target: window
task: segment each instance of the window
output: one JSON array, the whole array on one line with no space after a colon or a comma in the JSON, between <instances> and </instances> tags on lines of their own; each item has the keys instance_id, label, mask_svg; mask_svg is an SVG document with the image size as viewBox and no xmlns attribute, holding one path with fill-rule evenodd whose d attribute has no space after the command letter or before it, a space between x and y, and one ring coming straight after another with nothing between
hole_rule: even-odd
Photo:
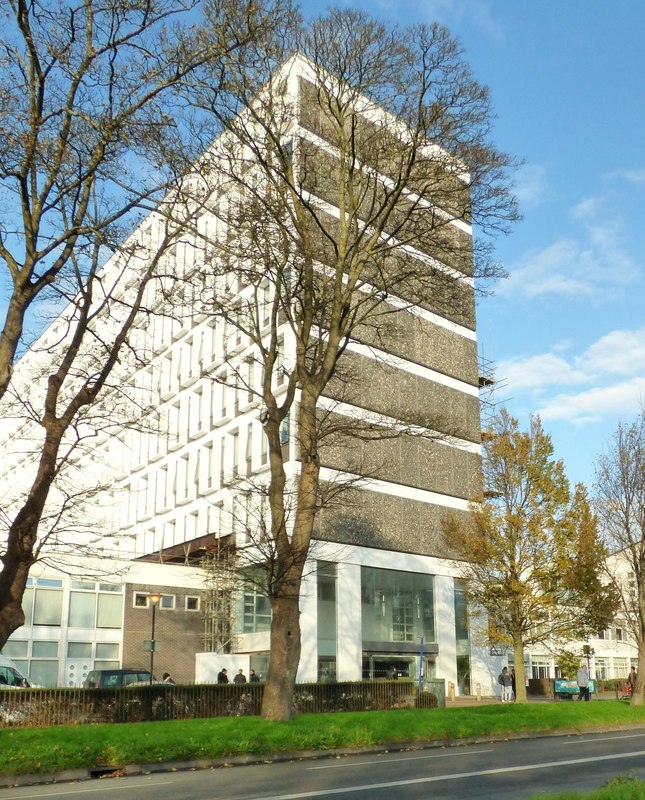
<instances>
[{"instance_id":1,"label":"window","mask_svg":"<svg viewBox=\"0 0 645 800\"><path fill-rule=\"evenodd\" d=\"M96 659L108 659L115 660L119 658L119 643L96 643Z\"/></svg>"},{"instance_id":2,"label":"window","mask_svg":"<svg viewBox=\"0 0 645 800\"><path fill-rule=\"evenodd\" d=\"M249 423L246 433L246 447L245 451L246 475L248 478L251 474L252 470L252 455L253 433L253 423Z\"/></svg>"},{"instance_id":3,"label":"window","mask_svg":"<svg viewBox=\"0 0 645 800\"><path fill-rule=\"evenodd\" d=\"M147 593L141 593L135 592L134 595L133 606L139 608L148 608L149 598Z\"/></svg>"},{"instance_id":4,"label":"window","mask_svg":"<svg viewBox=\"0 0 645 800\"><path fill-rule=\"evenodd\" d=\"M268 326L271 320L272 308L270 285L267 283L260 288L260 299L262 326L264 327Z\"/></svg>"},{"instance_id":5,"label":"window","mask_svg":"<svg viewBox=\"0 0 645 800\"><path fill-rule=\"evenodd\" d=\"M90 581L74 580L71 584L72 589L80 589L88 591L95 591L95 583Z\"/></svg>"},{"instance_id":6,"label":"window","mask_svg":"<svg viewBox=\"0 0 645 800\"><path fill-rule=\"evenodd\" d=\"M32 659L30 663L29 677L33 683L42 686L56 686L58 683L58 675L59 663L57 659L46 660L36 659Z\"/></svg>"},{"instance_id":7,"label":"window","mask_svg":"<svg viewBox=\"0 0 645 800\"><path fill-rule=\"evenodd\" d=\"M363 567L361 571L362 615L362 637L364 642L416 642L422 635L429 643L435 640L434 609L434 576L368 567Z\"/></svg>"},{"instance_id":8,"label":"window","mask_svg":"<svg viewBox=\"0 0 645 800\"><path fill-rule=\"evenodd\" d=\"M87 592L77 592L73 591L70 593L69 614L69 626L79 628L94 628L96 615L96 594Z\"/></svg>"},{"instance_id":9,"label":"window","mask_svg":"<svg viewBox=\"0 0 645 800\"><path fill-rule=\"evenodd\" d=\"M200 611L200 598L197 596L187 596L185 599L185 611Z\"/></svg>"},{"instance_id":10,"label":"window","mask_svg":"<svg viewBox=\"0 0 645 800\"><path fill-rule=\"evenodd\" d=\"M32 644L32 657L49 658L57 658L58 654L58 642L40 641L34 641Z\"/></svg>"},{"instance_id":11,"label":"window","mask_svg":"<svg viewBox=\"0 0 645 800\"><path fill-rule=\"evenodd\" d=\"M67 658L72 659L90 659L92 656L92 642L69 642L67 649Z\"/></svg>"},{"instance_id":12,"label":"window","mask_svg":"<svg viewBox=\"0 0 645 800\"><path fill-rule=\"evenodd\" d=\"M289 445L289 417L287 416L282 422L280 426L280 442L283 447Z\"/></svg>"},{"instance_id":13,"label":"window","mask_svg":"<svg viewBox=\"0 0 645 800\"><path fill-rule=\"evenodd\" d=\"M610 676L610 670L609 659L596 657L595 660L595 670L596 678L602 680L607 680Z\"/></svg>"},{"instance_id":14,"label":"window","mask_svg":"<svg viewBox=\"0 0 645 800\"><path fill-rule=\"evenodd\" d=\"M121 627L123 613L123 603L121 595L109 594L98 594L97 628L106 628L117 629Z\"/></svg>"},{"instance_id":15,"label":"window","mask_svg":"<svg viewBox=\"0 0 645 800\"><path fill-rule=\"evenodd\" d=\"M36 588L33 616L33 624L47 626L61 626L63 592L59 590Z\"/></svg>"},{"instance_id":16,"label":"window","mask_svg":"<svg viewBox=\"0 0 645 800\"><path fill-rule=\"evenodd\" d=\"M164 610L173 610L175 607L175 595L161 595L160 608Z\"/></svg>"},{"instance_id":17,"label":"window","mask_svg":"<svg viewBox=\"0 0 645 800\"><path fill-rule=\"evenodd\" d=\"M233 477L237 477L239 474L239 433L240 432L236 431L231 434L232 469L232 473Z\"/></svg>"},{"instance_id":18,"label":"window","mask_svg":"<svg viewBox=\"0 0 645 800\"><path fill-rule=\"evenodd\" d=\"M623 630L620 628L616 628L615 631L615 640L618 641L623 641Z\"/></svg>"},{"instance_id":19,"label":"window","mask_svg":"<svg viewBox=\"0 0 645 800\"><path fill-rule=\"evenodd\" d=\"M535 656L532 660L532 677L535 679L542 679L549 678L549 672L551 661L545 656Z\"/></svg>"},{"instance_id":20,"label":"window","mask_svg":"<svg viewBox=\"0 0 645 800\"><path fill-rule=\"evenodd\" d=\"M9 640L2 649L2 655L3 655L14 660L21 659L26 659L28 656L28 641L22 640Z\"/></svg>"},{"instance_id":21,"label":"window","mask_svg":"<svg viewBox=\"0 0 645 800\"><path fill-rule=\"evenodd\" d=\"M244 586L243 605L243 632L246 633L269 631L271 624L271 605L268 597L262 593L257 585L252 581L247 581Z\"/></svg>"},{"instance_id":22,"label":"window","mask_svg":"<svg viewBox=\"0 0 645 800\"><path fill-rule=\"evenodd\" d=\"M246 395L247 403L252 403L254 396L253 382L254 384L254 363L250 358L246 362Z\"/></svg>"},{"instance_id":23,"label":"window","mask_svg":"<svg viewBox=\"0 0 645 800\"><path fill-rule=\"evenodd\" d=\"M628 663L626 658L619 658L617 657L613 659L614 677L619 678L626 678L629 672Z\"/></svg>"},{"instance_id":24,"label":"window","mask_svg":"<svg viewBox=\"0 0 645 800\"><path fill-rule=\"evenodd\" d=\"M284 337L279 337L277 344L276 375L276 381L278 386L284 385L286 378L286 373L284 363L284 349L285 345L284 341Z\"/></svg>"}]
</instances>

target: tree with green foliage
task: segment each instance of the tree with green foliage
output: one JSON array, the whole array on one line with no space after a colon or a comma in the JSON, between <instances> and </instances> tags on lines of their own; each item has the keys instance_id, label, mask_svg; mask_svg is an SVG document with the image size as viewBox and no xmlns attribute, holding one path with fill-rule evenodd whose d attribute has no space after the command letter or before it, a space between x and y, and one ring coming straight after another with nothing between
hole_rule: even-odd
<instances>
[{"instance_id":1,"label":"tree with green foliage","mask_svg":"<svg viewBox=\"0 0 645 800\"><path fill-rule=\"evenodd\" d=\"M632 696L632 704L645 706L645 412L641 412L633 422L619 424L609 445L597 461L594 493L601 530L607 546L614 554L607 564L607 573L620 599L620 612L630 636L637 649L639 666L637 680Z\"/></svg>"},{"instance_id":2,"label":"tree with green foliage","mask_svg":"<svg viewBox=\"0 0 645 800\"><path fill-rule=\"evenodd\" d=\"M487 635L489 644L513 648L518 702L526 702L524 651L527 646L582 638L604 627L613 618L617 605L613 588L604 584L602 578L606 552L598 537L596 520L591 510L585 487L579 483L572 492L561 461L554 458L553 444L537 416L531 417L529 431L522 431L517 421L503 409L494 420L484 447L483 475L484 495L481 502L472 506L469 521L465 524L453 516L446 526L446 533L468 583L468 596L474 607L482 610L488 616Z\"/></svg>"}]
</instances>

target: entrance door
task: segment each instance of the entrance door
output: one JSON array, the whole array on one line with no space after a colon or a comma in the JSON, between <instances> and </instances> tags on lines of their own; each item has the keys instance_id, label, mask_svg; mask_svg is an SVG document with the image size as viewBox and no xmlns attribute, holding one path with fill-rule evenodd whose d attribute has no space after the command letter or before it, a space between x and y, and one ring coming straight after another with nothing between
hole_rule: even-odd
<instances>
[{"instance_id":1,"label":"entrance door","mask_svg":"<svg viewBox=\"0 0 645 800\"><path fill-rule=\"evenodd\" d=\"M419 657L405 654L373 654L365 653L363 657L363 680L369 680L381 678L387 678L392 666L396 667L399 678L409 678L418 682L419 674ZM436 655L424 656L424 679L436 679Z\"/></svg>"},{"instance_id":2,"label":"entrance door","mask_svg":"<svg viewBox=\"0 0 645 800\"><path fill-rule=\"evenodd\" d=\"M86 679L89 672L93 666L93 662L89 660L68 659L65 663L65 685L71 687L82 687L83 683Z\"/></svg>"}]
</instances>

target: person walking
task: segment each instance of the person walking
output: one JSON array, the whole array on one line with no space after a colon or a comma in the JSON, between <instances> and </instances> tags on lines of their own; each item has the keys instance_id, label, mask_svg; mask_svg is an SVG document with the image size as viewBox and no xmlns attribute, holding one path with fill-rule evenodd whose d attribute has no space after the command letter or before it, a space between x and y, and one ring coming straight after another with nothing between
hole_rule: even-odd
<instances>
[{"instance_id":1,"label":"person walking","mask_svg":"<svg viewBox=\"0 0 645 800\"><path fill-rule=\"evenodd\" d=\"M579 690L578 700L590 701L589 680L589 672L586 666L582 665L577 671L576 679Z\"/></svg>"},{"instance_id":2,"label":"person walking","mask_svg":"<svg viewBox=\"0 0 645 800\"><path fill-rule=\"evenodd\" d=\"M250 674L249 681L252 682L260 682L260 678L259 677L254 669L251 669Z\"/></svg>"},{"instance_id":3,"label":"person walking","mask_svg":"<svg viewBox=\"0 0 645 800\"><path fill-rule=\"evenodd\" d=\"M501 702L512 702L512 677L507 667L504 667L498 678L498 682L501 687Z\"/></svg>"},{"instance_id":4,"label":"person walking","mask_svg":"<svg viewBox=\"0 0 645 800\"><path fill-rule=\"evenodd\" d=\"M220 684L227 684L230 682L229 681L226 668L222 668L222 669L218 674L217 679L217 683Z\"/></svg>"},{"instance_id":5,"label":"person walking","mask_svg":"<svg viewBox=\"0 0 645 800\"><path fill-rule=\"evenodd\" d=\"M627 685L629 688L629 693L632 695L636 684L637 675L635 667L632 664L627 680Z\"/></svg>"}]
</instances>

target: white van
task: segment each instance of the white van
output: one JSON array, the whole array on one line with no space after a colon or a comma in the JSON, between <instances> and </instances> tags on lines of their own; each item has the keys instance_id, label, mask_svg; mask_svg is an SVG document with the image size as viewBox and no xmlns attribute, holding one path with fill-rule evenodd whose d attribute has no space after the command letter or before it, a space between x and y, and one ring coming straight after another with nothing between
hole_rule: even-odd
<instances>
[{"instance_id":1,"label":"white van","mask_svg":"<svg viewBox=\"0 0 645 800\"><path fill-rule=\"evenodd\" d=\"M20 671L14 662L10 659L0 655L0 689L7 688L28 688L34 685L30 682Z\"/></svg>"}]
</instances>

